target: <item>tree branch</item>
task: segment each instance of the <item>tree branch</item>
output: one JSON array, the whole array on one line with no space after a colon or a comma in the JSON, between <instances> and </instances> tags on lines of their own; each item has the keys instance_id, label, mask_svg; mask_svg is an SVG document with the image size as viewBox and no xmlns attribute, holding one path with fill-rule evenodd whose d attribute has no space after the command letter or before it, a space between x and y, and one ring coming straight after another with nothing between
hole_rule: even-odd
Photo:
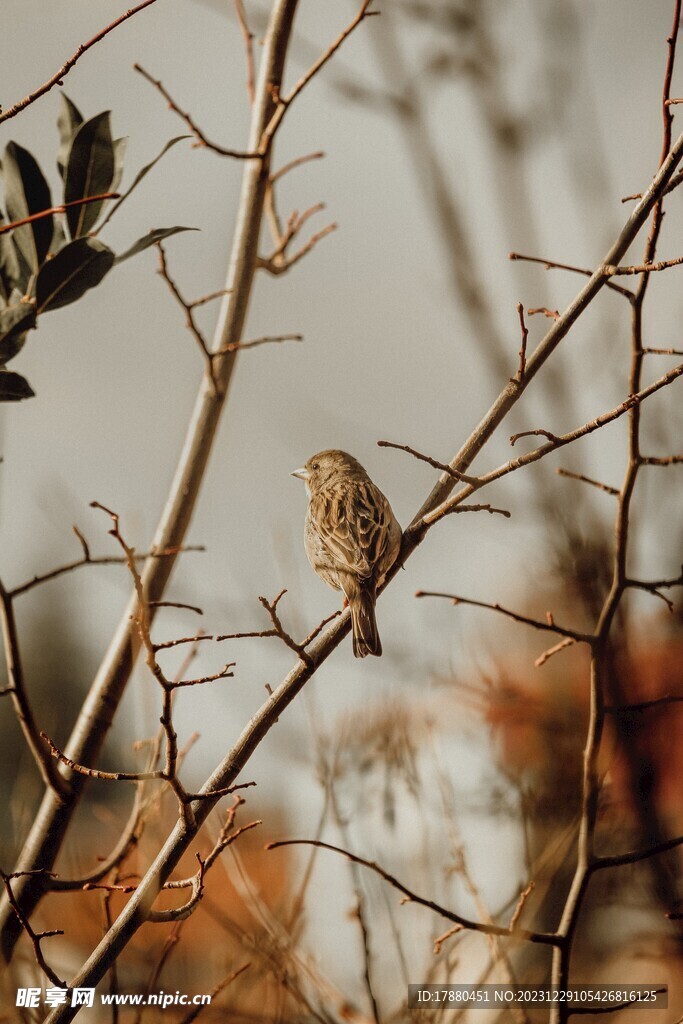
<instances>
[{"instance_id":1,"label":"tree branch","mask_svg":"<svg viewBox=\"0 0 683 1024\"><path fill-rule=\"evenodd\" d=\"M143 0L145 1L126 12L98 33L86 43L81 45L77 50L62 66L56 73L41 86L22 100L4 112L0 113L0 123L12 118L43 95L50 91L56 85L62 85L64 78L85 52L102 40L112 31L124 22L139 12L153 4L157 0Z\"/></svg>"}]
</instances>

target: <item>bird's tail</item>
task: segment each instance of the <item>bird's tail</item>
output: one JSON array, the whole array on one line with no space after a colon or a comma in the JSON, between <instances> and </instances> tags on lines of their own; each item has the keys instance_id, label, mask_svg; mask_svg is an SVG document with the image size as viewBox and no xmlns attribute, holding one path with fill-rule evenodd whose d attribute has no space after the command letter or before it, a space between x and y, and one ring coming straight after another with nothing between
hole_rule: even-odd
<instances>
[{"instance_id":1,"label":"bird's tail","mask_svg":"<svg viewBox=\"0 0 683 1024\"><path fill-rule=\"evenodd\" d=\"M382 656L382 647L378 631L375 613L375 584L360 587L355 594L349 596L349 601L352 619L353 641L353 652L355 657L362 658L368 655Z\"/></svg>"}]
</instances>

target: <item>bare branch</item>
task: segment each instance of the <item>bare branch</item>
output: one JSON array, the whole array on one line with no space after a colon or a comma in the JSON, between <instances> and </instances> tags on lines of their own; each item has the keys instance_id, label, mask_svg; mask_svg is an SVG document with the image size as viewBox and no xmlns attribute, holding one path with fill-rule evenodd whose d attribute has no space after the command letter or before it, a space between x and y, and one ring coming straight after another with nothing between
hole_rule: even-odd
<instances>
[{"instance_id":1,"label":"bare branch","mask_svg":"<svg viewBox=\"0 0 683 1024\"><path fill-rule=\"evenodd\" d=\"M583 482L595 487L600 490L613 496L619 496L620 492L618 489L578 473L573 472L560 467L556 469L556 473L561 476Z\"/></svg>"},{"instance_id":2,"label":"bare branch","mask_svg":"<svg viewBox=\"0 0 683 1024\"><path fill-rule=\"evenodd\" d=\"M195 320L193 313L196 304L188 303L183 297L174 281L171 277L168 268L165 250L161 241L157 241L156 245L159 255L159 275L163 278L176 301L184 311L186 327L192 335L199 348L205 363L206 372L214 390L217 386L213 359L207 343Z\"/></svg>"},{"instance_id":3,"label":"bare branch","mask_svg":"<svg viewBox=\"0 0 683 1024\"><path fill-rule=\"evenodd\" d=\"M68 209L76 206L80 206L109 199L116 199L120 198L119 194L114 192L107 192L99 195L86 197L46 209L16 221L10 223L0 224L0 235L4 234L18 227L35 222L46 217L56 214L64 213Z\"/></svg>"},{"instance_id":4,"label":"bare branch","mask_svg":"<svg viewBox=\"0 0 683 1024\"><path fill-rule=\"evenodd\" d=\"M9 875L0 872L10 905L19 921L22 928L26 933L33 946L35 958L40 968L53 984L61 988L66 988L66 982L60 979L47 963L41 948L41 943L43 939L64 934L63 930L55 930L38 933L34 932L29 921L22 911L14 895Z\"/></svg>"},{"instance_id":5,"label":"bare branch","mask_svg":"<svg viewBox=\"0 0 683 1024\"><path fill-rule=\"evenodd\" d=\"M535 881L531 881L521 893L510 921L510 930L513 932L519 921L527 900L534 890L536 885Z\"/></svg>"},{"instance_id":6,"label":"bare branch","mask_svg":"<svg viewBox=\"0 0 683 1024\"><path fill-rule=\"evenodd\" d=\"M509 260L530 262L543 265L546 270L557 269L575 273L584 276L591 277L594 272L589 269L532 256L525 255L514 252L510 252L508 255ZM606 287L618 292L631 301L634 299L634 293L630 290L610 281L605 281Z\"/></svg>"},{"instance_id":7,"label":"bare branch","mask_svg":"<svg viewBox=\"0 0 683 1024\"><path fill-rule=\"evenodd\" d=\"M454 469L449 465L441 462L427 455L421 453L409 446L384 440L376 442L378 446L400 450L412 455L417 459L425 462L453 478L455 480L475 484L479 482L477 477L470 476Z\"/></svg>"},{"instance_id":8,"label":"bare branch","mask_svg":"<svg viewBox=\"0 0 683 1024\"><path fill-rule=\"evenodd\" d=\"M506 475L542 458L546 455L589 434L622 416L661 389L669 385L683 373L683 363L637 393L631 395L617 407L565 435L553 436L553 440L504 464L496 469L478 478L477 486L469 485L452 498L446 501L411 524L408 530L418 532L428 529L444 515L449 514L452 507L460 503L474 491ZM547 432L539 431L542 435ZM517 438L522 435L513 435Z\"/></svg>"},{"instance_id":9,"label":"bare branch","mask_svg":"<svg viewBox=\"0 0 683 1024\"><path fill-rule=\"evenodd\" d=\"M212 989L210 994L212 1003L216 996L218 995L244 972L251 967L251 962L247 962L232 972L228 975ZM191 1024L195 1021L205 1008L207 1004L201 1004L191 1010L189 1014L180 1020L180 1024Z\"/></svg>"},{"instance_id":10,"label":"bare branch","mask_svg":"<svg viewBox=\"0 0 683 1024\"><path fill-rule=\"evenodd\" d=\"M593 640L592 634L583 633L565 628L556 624L553 617L549 614L547 621L537 620L520 614L510 610L497 603L493 604L472 599L465 598L447 593L418 590L415 594L415 598L432 597L447 599L455 606L462 604L470 606L492 610L522 624L528 625L538 630L556 633L574 642L591 644Z\"/></svg>"},{"instance_id":11,"label":"bare branch","mask_svg":"<svg viewBox=\"0 0 683 1024\"><path fill-rule=\"evenodd\" d=\"M247 70L247 90L250 106L253 106L255 95L255 75L253 45L254 35L249 28L246 17L243 5L242 0L234 0L234 6L243 36L245 50Z\"/></svg>"},{"instance_id":12,"label":"bare branch","mask_svg":"<svg viewBox=\"0 0 683 1024\"><path fill-rule=\"evenodd\" d=\"M126 565L125 557L113 556L91 557L88 545L78 529L74 525L73 529L83 548L84 554L82 558L58 567L43 574L37 575L30 580L8 591L8 595L13 599L27 592L35 587L51 581L80 568L87 565L95 566L108 565ZM142 562L151 559L175 558L179 553L198 552L205 552L205 547L201 545L169 547L159 551L152 549L146 552L134 555L136 561Z\"/></svg>"},{"instance_id":13,"label":"bare branch","mask_svg":"<svg viewBox=\"0 0 683 1024\"><path fill-rule=\"evenodd\" d=\"M213 355L215 355L258 347L265 344L280 343L291 341L299 342L303 341L303 335L299 334L286 334L282 335L268 335L250 340L231 343Z\"/></svg>"},{"instance_id":14,"label":"bare branch","mask_svg":"<svg viewBox=\"0 0 683 1024\"><path fill-rule=\"evenodd\" d=\"M664 457L641 457L641 465L658 466L666 466L683 464L683 455L672 455Z\"/></svg>"},{"instance_id":15,"label":"bare branch","mask_svg":"<svg viewBox=\"0 0 683 1024\"><path fill-rule=\"evenodd\" d=\"M145 1L126 12L98 33L86 43L81 45L72 56L62 66L56 73L41 86L22 100L4 112L0 113L0 123L12 118L43 95L50 91L56 85L62 85L64 78L84 53L99 42L107 35L125 21L152 4L157 0L143 0Z\"/></svg>"},{"instance_id":16,"label":"bare branch","mask_svg":"<svg viewBox=\"0 0 683 1024\"><path fill-rule=\"evenodd\" d=\"M468 930L475 931L489 935L510 936L536 943L554 946L558 944L558 937L553 933L534 932L524 929L513 930L503 927L470 920L414 893L375 862L366 860L340 847L317 840L293 839L268 843L264 849L269 850L292 845L307 845L341 854L352 861L373 871L404 895L404 902L416 903L425 907Z\"/></svg>"},{"instance_id":17,"label":"bare branch","mask_svg":"<svg viewBox=\"0 0 683 1024\"><path fill-rule=\"evenodd\" d=\"M306 163L316 160L324 158L326 154L322 151L315 151L296 158L290 161L274 172L270 176L270 184L272 185L291 171Z\"/></svg>"},{"instance_id":18,"label":"bare branch","mask_svg":"<svg viewBox=\"0 0 683 1024\"><path fill-rule=\"evenodd\" d=\"M574 645L575 641L572 637L567 637L555 645L543 652L534 662L534 667L541 667L554 655L558 653L567 647Z\"/></svg>"},{"instance_id":19,"label":"bare branch","mask_svg":"<svg viewBox=\"0 0 683 1024\"><path fill-rule=\"evenodd\" d=\"M156 79L137 62L132 66L139 73L151 84L155 87L166 101L170 109L183 120L196 139L195 146L208 149L220 155L240 160L263 159L263 155L255 151L242 151L226 148L209 140L192 118L190 114L180 109L160 80Z\"/></svg>"},{"instance_id":20,"label":"bare branch","mask_svg":"<svg viewBox=\"0 0 683 1024\"><path fill-rule=\"evenodd\" d=\"M521 384L524 379L526 364L526 354L528 335L528 329L525 322L524 315L524 308L521 302L516 305L520 323L521 337L521 347L519 353L519 365L517 373L514 379Z\"/></svg>"},{"instance_id":21,"label":"bare branch","mask_svg":"<svg viewBox=\"0 0 683 1024\"><path fill-rule=\"evenodd\" d=\"M592 864L592 870L594 871L623 866L640 862L662 854L683 845L683 836L678 836L645 849L633 851L618 855L597 857Z\"/></svg>"},{"instance_id":22,"label":"bare branch","mask_svg":"<svg viewBox=\"0 0 683 1024\"><path fill-rule=\"evenodd\" d=\"M671 260L647 263L638 265L622 266L607 265L604 271L610 276L628 276L653 273L662 271L683 264L683 257L679 257Z\"/></svg>"},{"instance_id":23,"label":"bare branch","mask_svg":"<svg viewBox=\"0 0 683 1024\"><path fill-rule=\"evenodd\" d=\"M529 430L517 433L511 436L509 440L511 447L515 445L516 441L524 437L531 436L543 436L553 442L558 440L558 436L548 431L540 428L533 430Z\"/></svg>"},{"instance_id":24,"label":"bare branch","mask_svg":"<svg viewBox=\"0 0 683 1024\"><path fill-rule=\"evenodd\" d=\"M6 666L9 685L4 692L11 697L16 716L34 760L44 782L56 795L60 800L65 799L70 791L69 784L59 771L40 740L40 735L27 694L20 651L19 638L13 606L13 595L6 590L0 581L0 623L2 631Z\"/></svg>"}]
</instances>

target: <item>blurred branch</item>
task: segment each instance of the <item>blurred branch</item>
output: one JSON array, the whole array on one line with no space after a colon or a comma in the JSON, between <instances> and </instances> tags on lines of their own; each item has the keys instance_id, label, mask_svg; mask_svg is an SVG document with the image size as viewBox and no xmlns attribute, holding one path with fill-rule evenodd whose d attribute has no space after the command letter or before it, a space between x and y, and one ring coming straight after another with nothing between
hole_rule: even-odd
<instances>
[{"instance_id":1,"label":"blurred branch","mask_svg":"<svg viewBox=\"0 0 683 1024\"><path fill-rule=\"evenodd\" d=\"M243 37L245 51L247 71L247 93L249 100L250 106L253 106L255 98L255 74L253 45L254 35L248 25L243 5L242 0L234 0L234 6Z\"/></svg>"},{"instance_id":2,"label":"blurred branch","mask_svg":"<svg viewBox=\"0 0 683 1024\"><path fill-rule=\"evenodd\" d=\"M100 565L125 565L126 559L120 556L104 556L92 557L87 543L78 528L74 525L73 529L80 542L84 552L81 558L65 564L43 574L37 575L31 579L7 592L9 597L13 599L40 585L53 580L65 574L87 565L95 566ZM175 558L179 553L196 552L205 552L205 547L200 545L188 546L177 545L157 551L153 548L147 552L134 555L135 559L142 562L157 558Z\"/></svg>"},{"instance_id":3,"label":"blurred branch","mask_svg":"<svg viewBox=\"0 0 683 1024\"><path fill-rule=\"evenodd\" d=\"M639 401L628 405L628 462L624 479L617 501L611 586L600 611L592 650L589 697L589 720L584 750L581 807L574 874L565 901L558 929L564 941L552 951L551 985L562 989L569 985L573 944L592 874L599 860L595 853L597 823L601 790L600 751L605 719L605 699L608 692L621 689L612 668L612 629L629 582L626 571L631 526L630 511L638 475L642 463L640 447L641 410ZM641 393L643 360L643 307L651 275L645 272L640 278L632 302L629 390L632 398ZM667 39L668 51L662 94L663 136L659 167L667 166L672 144L672 113L668 104L681 16L682 0L674 0L673 27ZM643 265L652 265L663 221L662 193L653 206L649 233L644 248ZM632 778L635 783L637 767L623 729L623 719L613 718ZM637 810L644 822L644 831L651 837L662 832L654 806ZM565 1005L551 1008L549 1024L565 1024L572 1012ZM644 855L631 855L638 859L644 859L681 842L681 839L655 845ZM668 888L665 881L660 886L654 885L665 895ZM604 262L618 267L618 259Z\"/></svg>"},{"instance_id":4,"label":"blurred branch","mask_svg":"<svg viewBox=\"0 0 683 1024\"><path fill-rule=\"evenodd\" d=\"M57 769L49 754L40 740L40 732L34 718L27 694L21 658L19 640L13 604L13 594L7 591L0 581L0 618L9 686L5 691L11 698L18 722L35 763L46 786L50 788L59 800L65 799L70 791L68 782Z\"/></svg>"},{"instance_id":5,"label":"blurred branch","mask_svg":"<svg viewBox=\"0 0 683 1024\"><path fill-rule=\"evenodd\" d=\"M98 43L117 27L134 15L153 4L157 0L146 0L123 14L98 33L85 44L81 44L76 51L62 66L56 73L41 86L12 107L0 114L0 123L12 118L43 95L50 91L56 85L62 86L64 78L85 52Z\"/></svg>"}]
</instances>

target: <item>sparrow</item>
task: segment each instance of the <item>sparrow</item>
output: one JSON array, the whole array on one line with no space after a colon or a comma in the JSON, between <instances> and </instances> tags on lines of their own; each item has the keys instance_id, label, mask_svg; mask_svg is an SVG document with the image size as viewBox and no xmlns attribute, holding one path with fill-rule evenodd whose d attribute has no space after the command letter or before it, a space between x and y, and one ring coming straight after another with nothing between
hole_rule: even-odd
<instances>
[{"instance_id":1,"label":"sparrow","mask_svg":"<svg viewBox=\"0 0 683 1024\"><path fill-rule=\"evenodd\" d=\"M305 481L309 499L304 532L304 547L312 569L332 588L342 591L351 611L354 655L360 659L368 655L381 656L382 648L375 616L376 591L396 559L401 545L402 531L387 499L357 460L342 450L325 450L311 457L304 466L290 474Z\"/></svg>"}]
</instances>

